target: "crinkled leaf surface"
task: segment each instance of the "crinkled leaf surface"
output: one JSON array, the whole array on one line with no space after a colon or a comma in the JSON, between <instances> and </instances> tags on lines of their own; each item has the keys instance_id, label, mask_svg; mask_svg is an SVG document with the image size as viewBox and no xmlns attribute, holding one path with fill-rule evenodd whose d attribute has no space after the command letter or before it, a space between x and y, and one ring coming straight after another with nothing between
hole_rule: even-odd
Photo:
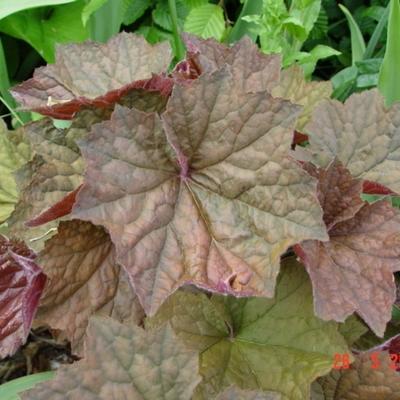
<instances>
[{"instance_id":1,"label":"crinkled leaf surface","mask_svg":"<svg viewBox=\"0 0 400 400\"><path fill-rule=\"evenodd\" d=\"M25 223L62 200L81 185L83 178L84 164L76 140L85 136L90 129L91 125L110 116L110 110L95 110L89 109L79 113L68 129L57 129L48 118L29 124L25 128L35 154L32 161L25 166L23 170L19 172L19 180L20 198L8 222L11 234L26 241L32 247L38 251L42 249L45 240L31 240L41 236L57 225L54 221L39 227L27 229Z\"/></svg>"},{"instance_id":2,"label":"crinkled leaf surface","mask_svg":"<svg viewBox=\"0 0 400 400\"><path fill-rule=\"evenodd\" d=\"M323 99L327 99L330 97L332 90L332 84L328 81L319 81L307 82L304 77L304 73L301 67L297 66L293 66L282 71L279 85L273 88L272 93L273 96L280 97L290 100L294 103L302 105L303 108L296 125L296 130L302 132L304 131L304 127L309 121L313 111L318 103L320 103Z\"/></svg>"},{"instance_id":3,"label":"crinkled leaf surface","mask_svg":"<svg viewBox=\"0 0 400 400\"><path fill-rule=\"evenodd\" d=\"M210 73L220 68L226 64L230 65L234 79L242 89L249 92L269 91L279 83L281 58L277 55L266 55L260 52L257 46L246 36L231 47L222 44L213 39L203 40L195 36L185 33L183 37L187 50L186 62L180 65L186 65L188 69L186 72L188 76L194 78L203 73Z\"/></svg>"},{"instance_id":4,"label":"crinkled leaf surface","mask_svg":"<svg viewBox=\"0 0 400 400\"><path fill-rule=\"evenodd\" d=\"M396 400L400 398L400 375L396 368L395 357L391 360L389 349L391 340L388 340L387 350L384 345L356 355L355 360L351 365L349 369L333 370L326 376L319 378L312 386L312 393L311 400ZM391 354L398 354L400 348L397 348L397 352Z\"/></svg>"},{"instance_id":5,"label":"crinkled leaf surface","mask_svg":"<svg viewBox=\"0 0 400 400\"><path fill-rule=\"evenodd\" d=\"M17 183L20 193L19 200L13 212L7 221L8 225L8 233L12 236L24 240L30 247L36 251L40 251L43 247L45 239L47 239L56 232L57 223L54 221L35 228L28 228L24 223L42 211L43 203L43 194L41 188L45 186L47 174L51 175L52 170L49 173L41 156L35 155L32 160L26 164L16 173Z\"/></svg>"},{"instance_id":6,"label":"crinkled leaf surface","mask_svg":"<svg viewBox=\"0 0 400 400\"><path fill-rule=\"evenodd\" d=\"M269 392L268 393L254 390L243 390L233 386L228 388L221 393L217 396L216 400L280 400L281 398L280 394Z\"/></svg>"},{"instance_id":7,"label":"crinkled leaf surface","mask_svg":"<svg viewBox=\"0 0 400 400\"><path fill-rule=\"evenodd\" d=\"M8 131L6 125L3 120L0 120L0 205L0 222L1 222L8 218L18 200L18 191L14 176L14 172L29 160L30 156L30 147L25 138L22 128L16 131Z\"/></svg>"},{"instance_id":8,"label":"crinkled leaf surface","mask_svg":"<svg viewBox=\"0 0 400 400\"><path fill-rule=\"evenodd\" d=\"M29 333L31 326L46 279L40 268L35 262L35 255L23 242L11 241L0 235L0 358L13 354L25 341Z\"/></svg>"},{"instance_id":9,"label":"crinkled leaf surface","mask_svg":"<svg viewBox=\"0 0 400 400\"><path fill-rule=\"evenodd\" d=\"M55 378L51 381L39 385L22 396L23 400L128 400L190 400L194 389L200 379L198 372L198 355L193 351L188 349L177 340L170 326L150 333L136 326L124 325L112 319L95 317L89 324L87 341L85 347L85 358L71 366L60 367Z\"/></svg>"},{"instance_id":10,"label":"crinkled leaf surface","mask_svg":"<svg viewBox=\"0 0 400 400\"><path fill-rule=\"evenodd\" d=\"M46 163L46 176L42 184L33 188L35 192L39 192L41 196L32 196L35 200L35 210L41 210L41 213L28 221L27 226L37 226L69 214L73 205L83 177L83 161L75 141L86 136L93 124L109 119L114 104L107 108L87 108L79 112L75 117L70 127L65 130L56 128L49 118L27 126L26 131L36 153L40 155ZM144 111L161 111L165 109L166 97L156 92L147 91L143 89L136 89L119 99L120 103L130 108L134 107ZM42 170L38 169L34 172L40 176ZM51 169L52 176L47 175ZM29 189L25 196L29 197Z\"/></svg>"},{"instance_id":11,"label":"crinkled leaf surface","mask_svg":"<svg viewBox=\"0 0 400 400\"><path fill-rule=\"evenodd\" d=\"M87 327L89 317L93 315L106 315L121 321L129 320L135 323L139 323L144 315L126 274L116 262L114 247L108 235L103 228L95 226L88 222L73 220L63 222L59 225L58 233L47 242L45 247L39 255L39 262L48 277L48 282L41 300L39 311L36 319L38 324L48 324L51 328L63 330L65 335L72 343L74 353L81 353L84 335Z\"/></svg>"},{"instance_id":12,"label":"crinkled leaf surface","mask_svg":"<svg viewBox=\"0 0 400 400\"><path fill-rule=\"evenodd\" d=\"M56 63L36 70L33 78L13 88L12 93L15 98L23 107L40 113L58 118L71 118L82 106L89 105L105 107L116 102L121 97L136 88L145 88L152 85L151 79L153 74L159 74L167 70L171 59L171 51L167 43L157 44L153 46L146 42L143 37L127 33L122 33L103 44L89 41L81 44L71 44L59 47L56 56Z\"/></svg>"},{"instance_id":13,"label":"crinkled leaf surface","mask_svg":"<svg viewBox=\"0 0 400 400\"><path fill-rule=\"evenodd\" d=\"M313 310L311 286L308 277L301 265L292 258L284 262L278 281L275 299L249 298L240 300L232 297L214 296L209 299L206 295L179 291L166 302L155 317L149 320L149 326L157 326L170 318L170 323L180 339L200 352L200 373L204 378L197 391L197 399L211 399L231 385L235 385L243 389L271 391L279 393L282 400L303 400L309 398L310 383L317 377L326 374L331 368L334 353L344 353L348 351L344 340L338 331L338 324L334 322L325 322L315 317Z\"/></svg>"},{"instance_id":14,"label":"crinkled leaf surface","mask_svg":"<svg viewBox=\"0 0 400 400\"><path fill-rule=\"evenodd\" d=\"M309 136L311 145L309 149L312 153L314 162L321 166L327 166L332 159L336 157L348 168L354 177L378 182L396 192L400 192L400 105L396 104L389 108L384 107L384 99L376 89L351 95L344 104L334 100L325 100L315 109L311 122L305 127L305 131Z\"/></svg>"},{"instance_id":15,"label":"crinkled leaf surface","mask_svg":"<svg viewBox=\"0 0 400 400\"><path fill-rule=\"evenodd\" d=\"M322 318L342 321L355 310L378 336L383 336L386 324L391 318L391 309L395 299L396 290L394 281L393 272L400 269L400 213L384 200L372 204L364 203L359 198L362 186L360 181L354 180L346 169L339 162L333 161L326 170L307 170L319 179L318 192L319 198L324 210L324 219L327 225L330 240L326 242L316 241L307 241L296 247L310 275L313 284L316 314Z\"/></svg>"},{"instance_id":16,"label":"crinkled leaf surface","mask_svg":"<svg viewBox=\"0 0 400 400\"><path fill-rule=\"evenodd\" d=\"M266 93L247 94L238 89L228 70L224 69L211 75L204 75L190 85L176 86L161 121L157 114L147 114L121 107L116 108L109 122L95 125L90 136L80 146L87 165L84 184L78 195L73 216L106 227L116 245L118 260L127 269L139 298L147 313L153 314L166 298L184 283L193 283L209 290L241 296L245 295L272 296L280 262L280 256L289 246L306 238L324 238L326 234L320 207L315 198L315 181L287 156L298 107L286 101L273 98Z\"/></svg>"}]
</instances>

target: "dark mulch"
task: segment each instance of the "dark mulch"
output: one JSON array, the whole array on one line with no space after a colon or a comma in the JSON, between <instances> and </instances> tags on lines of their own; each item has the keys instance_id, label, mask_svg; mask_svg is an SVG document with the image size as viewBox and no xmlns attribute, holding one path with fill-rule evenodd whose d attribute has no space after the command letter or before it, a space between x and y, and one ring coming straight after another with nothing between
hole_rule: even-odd
<instances>
[{"instance_id":1,"label":"dark mulch","mask_svg":"<svg viewBox=\"0 0 400 400\"><path fill-rule=\"evenodd\" d=\"M61 364L70 364L79 359L71 354L70 346L68 342L58 343L47 328L39 328L32 331L28 338L27 343L15 354L0 361L0 384L26 375L53 370L57 369Z\"/></svg>"}]
</instances>

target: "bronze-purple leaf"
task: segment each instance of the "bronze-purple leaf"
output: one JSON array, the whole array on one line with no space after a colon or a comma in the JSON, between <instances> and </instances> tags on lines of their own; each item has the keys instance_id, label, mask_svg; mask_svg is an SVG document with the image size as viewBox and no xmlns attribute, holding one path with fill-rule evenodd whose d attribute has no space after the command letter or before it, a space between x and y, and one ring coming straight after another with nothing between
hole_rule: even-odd
<instances>
[{"instance_id":1,"label":"bronze-purple leaf","mask_svg":"<svg viewBox=\"0 0 400 400\"><path fill-rule=\"evenodd\" d=\"M40 384L22 395L22 399L27 400L157 400L191 400L194 389L200 381L197 352L186 348L175 335L170 327L165 327L152 331L146 331L139 327L128 324L122 324L110 318L94 317L89 324L85 346L85 358L72 365L59 367L55 378L51 381Z\"/></svg>"},{"instance_id":2,"label":"bronze-purple leaf","mask_svg":"<svg viewBox=\"0 0 400 400\"><path fill-rule=\"evenodd\" d=\"M89 137L79 143L87 166L83 187L79 192L73 213L75 217L105 226L116 246L118 260L127 270L140 300L147 313L153 314L169 295L184 284L191 283L209 290L239 296L273 296L276 277L279 271L280 257L289 246L304 239L326 238L326 231L322 219L322 212L315 195L315 181L289 155L293 129L299 107L281 99L276 99L265 92L246 94L237 85L228 67L211 74L204 74L189 85L175 86L172 96L161 119L157 114L117 107L110 120L94 126Z\"/></svg>"},{"instance_id":3,"label":"bronze-purple leaf","mask_svg":"<svg viewBox=\"0 0 400 400\"><path fill-rule=\"evenodd\" d=\"M347 369L335 369L329 374L316 380L312 386L312 391L311 400L396 400L400 398L400 375L398 369L398 355L400 350L398 346L399 335L378 346L355 355L355 360ZM397 348L397 352L393 347Z\"/></svg>"},{"instance_id":4,"label":"bronze-purple leaf","mask_svg":"<svg viewBox=\"0 0 400 400\"><path fill-rule=\"evenodd\" d=\"M40 268L35 262L35 254L24 243L16 241L10 241L5 237L0 235L0 358L11 355L25 342L30 330L31 326L46 279Z\"/></svg>"},{"instance_id":5,"label":"bronze-purple leaf","mask_svg":"<svg viewBox=\"0 0 400 400\"><path fill-rule=\"evenodd\" d=\"M356 93L349 97L344 104L334 99L324 100L314 109L311 120L302 133L309 134L310 144L308 150L314 162L322 167L326 167L335 157L340 160L355 178L368 180L385 186L393 192L400 193L400 170L399 166L400 154L400 106L397 102L387 109L384 98L376 88L360 93Z\"/></svg>"},{"instance_id":6,"label":"bronze-purple leaf","mask_svg":"<svg viewBox=\"0 0 400 400\"><path fill-rule=\"evenodd\" d=\"M344 321L346 317L356 311L377 335L383 336L387 322L391 319L391 311L396 293L393 272L400 270L400 213L384 200L371 204L361 201L362 182L351 177L349 172L339 161L334 161L325 169L306 166L309 173L319 179L318 196L324 211L324 218L329 234L329 242L307 241L295 247L297 253L304 263L313 283L315 311L319 317L328 320Z\"/></svg>"},{"instance_id":7,"label":"bronze-purple leaf","mask_svg":"<svg viewBox=\"0 0 400 400\"><path fill-rule=\"evenodd\" d=\"M173 76L183 79L194 79L204 73L210 73L215 71L222 67L226 64L230 65L233 76L238 85L245 91L250 92L270 91L279 83L280 75L281 57L278 55L268 55L261 53L256 45L246 36L231 47L222 44L213 39L208 39L204 40L190 34L184 33L183 37L187 50L186 60L178 64L173 74Z\"/></svg>"},{"instance_id":8,"label":"bronze-purple leaf","mask_svg":"<svg viewBox=\"0 0 400 400\"><path fill-rule=\"evenodd\" d=\"M117 263L115 257L115 249L108 235L102 227L98 227L86 221L73 220L61 222L56 235L46 242L45 248L38 254L38 259L48 279L40 304L36 319L37 322L63 331L62 336L67 338L71 343L74 354L81 354L87 326L89 318L93 315L109 316L122 322L127 321L136 324L140 323L145 315L131 286L126 273Z\"/></svg>"},{"instance_id":9,"label":"bronze-purple leaf","mask_svg":"<svg viewBox=\"0 0 400 400\"><path fill-rule=\"evenodd\" d=\"M81 44L72 44L60 46L57 51L55 64L39 68L35 72L32 78L14 87L11 92L17 101L26 109L57 118L66 119L72 118L82 107L91 105L105 109L133 90L138 89L154 90L169 95L172 85L171 80L163 74L167 69L171 60L171 51L168 43L163 43L152 46L141 36L128 33L122 33L103 44L89 41Z\"/></svg>"}]
</instances>

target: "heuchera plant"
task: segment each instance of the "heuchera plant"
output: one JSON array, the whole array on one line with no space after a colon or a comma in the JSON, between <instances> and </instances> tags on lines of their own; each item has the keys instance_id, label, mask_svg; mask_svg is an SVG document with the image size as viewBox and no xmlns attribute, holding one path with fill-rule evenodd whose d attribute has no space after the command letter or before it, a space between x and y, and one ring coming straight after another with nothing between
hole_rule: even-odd
<instances>
[{"instance_id":1,"label":"heuchera plant","mask_svg":"<svg viewBox=\"0 0 400 400\"><path fill-rule=\"evenodd\" d=\"M369 329L382 338L397 296L393 273L400 270L400 214L384 199L370 205L361 199L362 193L393 194L400 191L400 106L387 107L376 90L353 95L343 104L330 100L330 82L306 82L299 67L281 71L279 55L264 55L246 38L231 47L185 35L187 57L168 73L172 53L166 44L150 45L138 36L124 33L104 44L88 43L59 47L55 64L38 69L32 78L11 91L23 107L48 116L23 128L23 134L3 135L10 146L25 146L25 158L8 168L8 177L19 167L16 178L19 195L0 210L7 224L7 237L1 237L0 311L0 356L11 355L26 338L35 314L34 326L47 325L61 338L67 338L81 360L59 370L55 378L22 395L25 400L153 399L282 399L366 399L365 393L383 389L394 399L400 396L400 377L389 356L398 350L398 336L373 349L361 349L356 342ZM69 128L58 129L51 118L71 120ZM342 356L350 365L337 369L337 358ZM290 150L307 139L310 145Z\"/></svg>"}]
</instances>

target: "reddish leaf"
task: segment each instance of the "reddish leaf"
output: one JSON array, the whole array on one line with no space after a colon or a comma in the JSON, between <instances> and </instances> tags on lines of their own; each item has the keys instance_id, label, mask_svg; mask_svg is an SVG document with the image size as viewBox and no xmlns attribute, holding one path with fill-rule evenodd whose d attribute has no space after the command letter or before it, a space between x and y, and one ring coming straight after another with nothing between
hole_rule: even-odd
<instances>
[{"instance_id":1,"label":"reddish leaf","mask_svg":"<svg viewBox=\"0 0 400 400\"><path fill-rule=\"evenodd\" d=\"M13 354L25 341L29 333L31 326L46 279L41 270L33 260L35 259L35 254L21 242L11 241L0 235L0 358Z\"/></svg>"},{"instance_id":2,"label":"reddish leaf","mask_svg":"<svg viewBox=\"0 0 400 400\"><path fill-rule=\"evenodd\" d=\"M396 290L392 273L400 269L400 215L388 202L380 201L370 205L359 200L363 183L352 178L349 172L339 162L334 161L326 169L318 169L309 165L304 166L311 175L318 178L318 196L324 211L324 220L327 226L330 239L328 242L314 241L306 241L295 247L297 253L304 263L313 283L316 314L324 319L334 319L338 321L344 321L346 317L356 311L378 336L383 336L386 324L391 318L391 309L395 299Z\"/></svg>"},{"instance_id":3,"label":"reddish leaf","mask_svg":"<svg viewBox=\"0 0 400 400\"><path fill-rule=\"evenodd\" d=\"M84 106L93 106L101 108L106 108L115 103L134 89L142 89L158 91L168 96L172 87L171 79L162 74L167 68L171 60L171 52L168 44L163 43L152 46L146 42L143 37L123 32L110 40L105 44L90 42L60 46L57 52L55 64L39 68L34 72L34 77L13 88L11 92L17 101L26 109L56 118L69 119Z\"/></svg>"},{"instance_id":4,"label":"reddish leaf","mask_svg":"<svg viewBox=\"0 0 400 400\"><path fill-rule=\"evenodd\" d=\"M295 131L294 134L294 136L292 146L295 146L303 143L309 140L308 136L304 134L300 133L302 132Z\"/></svg>"},{"instance_id":5,"label":"reddish leaf","mask_svg":"<svg viewBox=\"0 0 400 400\"><path fill-rule=\"evenodd\" d=\"M81 354L86 330L89 318L93 315L109 316L122 322L127 320L135 324L140 323L144 316L143 311L131 286L126 272L117 263L115 257L115 249L107 233L102 228L83 221L73 220L61 222L56 235L46 242L45 248L39 253L39 262L48 277L48 283L43 294L36 319L41 323L63 331L62 337L67 337L71 342L74 353Z\"/></svg>"},{"instance_id":6,"label":"reddish leaf","mask_svg":"<svg viewBox=\"0 0 400 400\"><path fill-rule=\"evenodd\" d=\"M272 296L282 253L302 237L324 238L326 234L322 221L321 209L315 198L315 182L288 156L298 107L281 99L276 99L266 93L246 94L236 84L229 69L223 69L211 75L204 74L189 85L176 86L161 121L158 115L117 107L110 121L95 125L89 138L81 143L81 150L87 164L84 185L78 195L74 211L74 216L106 227L117 249L118 261L125 266L146 312L153 314L166 298L180 286L191 283L210 290L242 296Z\"/></svg>"},{"instance_id":7,"label":"reddish leaf","mask_svg":"<svg viewBox=\"0 0 400 400\"><path fill-rule=\"evenodd\" d=\"M76 199L76 196L81 187L80 185L78 188L68 194L58 202L46 210L36 217L26 222L26 226L31 227L38 226L70 214L71 211Z\"/></svg>"},{"instance_id":8,"label":"reddish leaf","mask_svg":"<svg viewBox=\"0 0 400 400\"><path fill-rule=\"evenodd\" d=\"M364 180L363 183L363 193L367 194L386 195L396 195L396 193L395 193L385 186L380 184L379 183L366 180Z\"/></svg>"}]
</instances>

